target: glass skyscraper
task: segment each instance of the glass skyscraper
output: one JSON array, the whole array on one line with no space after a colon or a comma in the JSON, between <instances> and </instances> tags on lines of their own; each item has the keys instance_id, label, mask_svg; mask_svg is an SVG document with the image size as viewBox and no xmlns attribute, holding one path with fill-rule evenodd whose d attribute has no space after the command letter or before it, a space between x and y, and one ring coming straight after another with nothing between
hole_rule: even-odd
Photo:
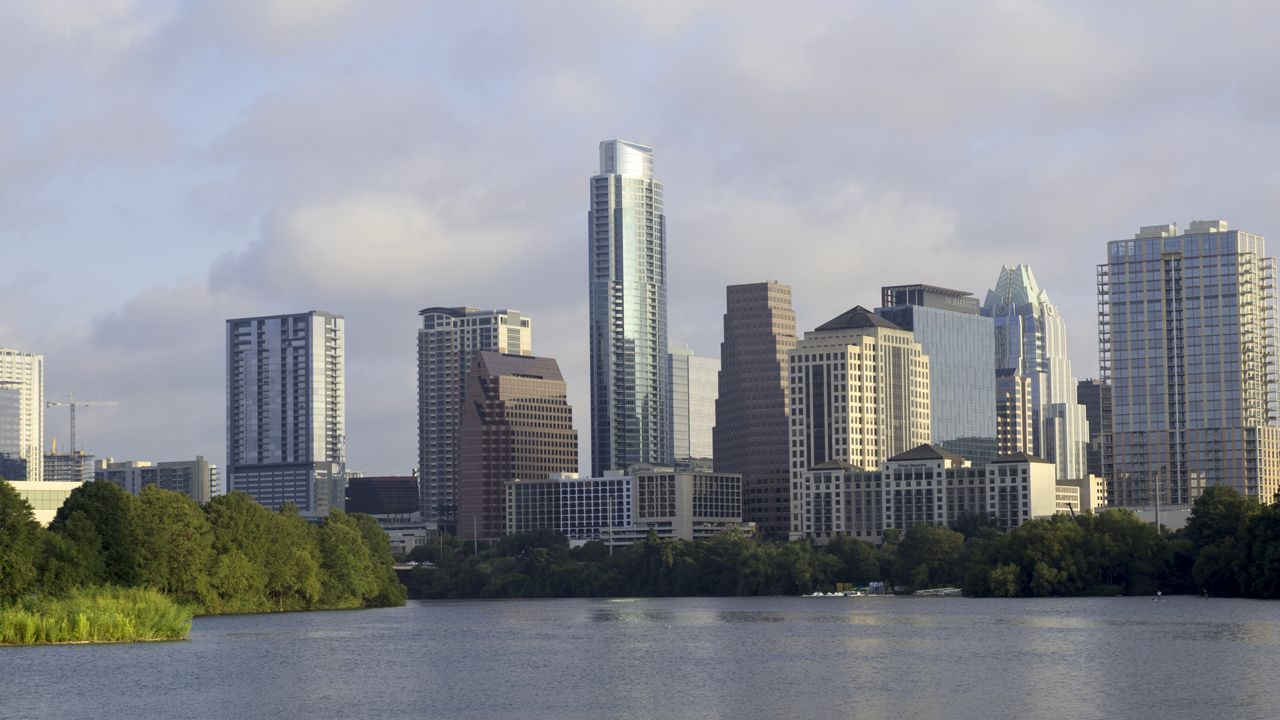
<instances>
[{"instance_id":1,"label":"glass skyscraper","mask_svg":"<svg viewBox=\"0 0 1280 720\"><path fill-rule=\"evenodd\" d=\"M1113 503L1122 505L1183 504L1192 503L1208 485L1225 484L1267 503L1280 488L1280 429L1277 424L1276 260L1266 256L1263 237L1229 228L1224 220L1194 222L1183 235L1172 224L1143 227L1133 239L1108 242L1108 262L1098 266L1099 354L1101 379L1111 387L1111 410L1103 416L1104 466Z\"/></svg>"},{"instance_id":2,"label":"glass skyscraper","mask_svg":"<svg viewBox=\"0 0 1280 720\"><path fill-rule=\"evenodd\" d=\"M1030 268L1020 265L1011 268L1002 266L995 288L988 292L981 314L994 319L996 370L1012 371L1030 380L1032 424L1032 453L1056 464L1058 480L1082 479L1087 471L1086 456L1089 434L1084 407L1077 402L1077 380L1072 374L1068 351L1065 321L1045 291L1040 289Z\"/></svg>"},{"instance_id":3,"label":"glass skyscraper","mask_svg":"<svg viewBox=\"0 0 1280 720\"><path fill-rule=\"evenodd\" d=\"M667 278L665 223L661 183L654 179L651 148L617 139L600 143L600 170L590 181L591 206L588 212L591 387L592 471L596 476L637 463L669 466L673 461L671 386L669 371L666 298Z\"/></svg>"},{"instance_id":4,"label":"glass skyscraper","mask_svg":"<svg viewBox=\"0 0 1280 720\"><path fill-rule=\"evenodd\" d=\"M996 380L993 355L994 327L992 318L981 316L978 300L967 292L917 284L882 288L882 307L875 310L878 314L913 334L930 363L931 432L934 444L979 464L990 463L996 457Z\"/></svg>"},{"instance_id":5,"label":"glass skyscraper","mask_svg":"<svg viewBox=\"0 0 1280 720\"><path fill-rule=\"evenodd\" d=\"M673 417L673 451L676 464L680 466L691 466L699 460L706 470L711 470L713 453L713 430L716 423L716 408L720 359L696 355L688 345L672 343L670 355Z\"/></svg>"}]
</instances>

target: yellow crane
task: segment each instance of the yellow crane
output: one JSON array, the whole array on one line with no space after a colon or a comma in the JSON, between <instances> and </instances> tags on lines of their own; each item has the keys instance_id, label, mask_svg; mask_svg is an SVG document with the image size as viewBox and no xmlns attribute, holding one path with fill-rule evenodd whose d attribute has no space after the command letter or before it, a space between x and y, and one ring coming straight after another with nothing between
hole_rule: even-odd
<instances>
[{"instance_id":1,"label":"yellow crane","mask_svg":"<svg viewBox=\"0 0 1280 720\"><path fill-rule=\"evenodd\" d=\"M76 401L74 394L69 393L64 401L46 401L46 407L68 407L70 418L70 454L74 455L76 451L76 411L78 407L103 407L120 405L115 401Z\"/></svg>"}]
</instances>

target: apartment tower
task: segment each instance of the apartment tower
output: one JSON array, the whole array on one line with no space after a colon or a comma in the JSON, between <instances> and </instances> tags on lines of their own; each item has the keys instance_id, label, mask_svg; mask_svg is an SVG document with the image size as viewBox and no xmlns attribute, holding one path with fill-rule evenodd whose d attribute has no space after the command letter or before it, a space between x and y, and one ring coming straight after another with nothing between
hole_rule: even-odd
<instances>
[{"instance_id":1,"label":"apartment tower","mask_svg":"<svg viewBox=\"0 0 1280 720\"><path fill-rule=\"evenodd\" d=\"M671 384L668 362L666 238L661 183L654 178L652 149L618 139L600 143L600 172L591 178L588 218L592 474L599 477L607 470L622 470L633 464L671 465L674 460L672 431Z\"/></svg>"},{"instance_id":2,"label":"apartment tower","mask_svg":"<svg viewBox=\"0 0 1280 720\"><path fill-rule=\"evenodd\" d=\"M1101 380L1111 387L1111 411L1104 415L1103 440L1108 446L1103 461L1113 505L1191 504L1208 485L1227 485L1263 502L1271 502L1280 488L1280 430L1277 425L1276 259L1266 256L1264 237L1229 228L1225 220L1194 221L1184 234L1173 224L1142 227L1133 239L1108 242L1107 262L1098 266L1099 357Z\"/></svg>"},{"instance_id":3,"label":"apartment tower","mask_svg":"<svg viewBox=\"0 0 1280 720\"><path fill-rule=\"evenodd\" d=\"M345 492L345 349L343 316L315 311L304 313L227 320L227 489L245 491L261 504L274 510L293 502L304 515L318 517L343 507Z\"/></svg>"},{"instance_id":4,"label":"apartment tower","mask_svg":"<svg viewBox=\"0 0 1280 720\"><path fill-rule=\"evenodd\" d=\"M44 476L43 463L44 417L45 413L44 384L44 356L7 348L0 348L0 391L9 391L0 401L8 409L0 412L0 417L9 419L3 423L8 429L0 428L0 433L9 436L0 450L5 456L0 461L15 471L25 468L25 476L4 479L31 481L42 481ZM17 457L11 457L16 449Z\"/></svg>"},{"instance_id":5,"label":"apartment tower","mask_svg":"<svg viewBox=\"0 0 1280 720\"><path fill-rule=\"evenodd\" d=\"M531 319L514 310L481 310L469 307L432 307L421 310L422 325L418 332L418 436L420 509L425 520L436 522L441 529L451 531L455 529L457 474L457 434L461 423L462 403L467 373L479 351L489 351L514 355L532 355Z\"/></svg>"},{"instance_id":6,"label":"apartment tower","mask_svg":"<svg viewBox=\"0 0 1280 720\"><path fill-rule=\"evenodd\" d=\"M776 281L728 286L713 440L715 470L742 475L743 521L756 523L761 533L773 537L785 537L790 531L790 477L788 403L789 392L788 353L796 347L796 318L792 307L790 286Z\"/></svg>"},{"instance_id":7,"label":"apartment tower","mask_svg":"<svg viewBox=\"0 0 1280 720\"><path fill-rule=\"evenodd\" d=\"M718 377L721 366L719 358L699 357L686 345L672 343L669 355L672 390L672 417L674 461L677 467L711 470L713 463L713 431L715 424Z\"/></svg>"}]
</instances>

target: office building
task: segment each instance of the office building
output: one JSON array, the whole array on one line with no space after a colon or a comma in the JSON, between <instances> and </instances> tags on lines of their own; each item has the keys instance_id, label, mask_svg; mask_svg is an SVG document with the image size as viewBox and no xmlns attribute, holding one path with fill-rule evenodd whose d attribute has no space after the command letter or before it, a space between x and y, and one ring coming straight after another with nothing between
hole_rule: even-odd
<instances>
[{"instance_id":1,"label":"office building","mask_svg":"<svg viewBox=\"0 0 1280 720\"><path fill-rule=\"evenodd\" d=\"M669 356L672 391L674 464L678 467L698 467L709 470L713 467L713 432L715 424L720 359L696 356L687 345L672 344Z\"/></svg>"},{"instance_id":2,"label":"office building","mask_svg":"<svg viewBox=\"0 0 1280 720\"><path fill-rule=\"evenodd\" d=\"M43 455L43 482L67 482L82 483L94 480L94 455L77 450L73 453L58 453L55 446L52 451Z\"/></svg>"},{"instance_id":3,"label":"office building","mask_svg":"<svg viewBox=\"0 0 1280 720\"><path fill-rule=\"evenodd\" d=\"M654 177L652 150L644 145L611 139L600 144L600 170L590 181L591 204L588 213L591 416L593 476L639 463L667 465L673 464L671 386L668 364L667 293L667 261L662 186Z\"/></svg>"},{"instance_id":4,"label":"office building","mask_svg":"<svg viewBox=\"0 0 1280 720\"><path fill-rule=\"evenodd\" d=\"M342 316L315 311L305 313L227 320L227 490L245 492L273 511L291 502L306 516L321 517L343 506L345 490L345 324Z\"/></svg>"},{"instance_id":5,"label":"office building","mask_svg":"<svg viewBox=\"0 0 1280 720\"><path fill-rule=\"evenodd\" d=\"M1208 485L1226 485L1263 502L1271 502L1280 487L1280 430L1277 425L1276 259L1266 256L1264 238L1253 233L1230 229L1224 220L1193 222L1184 234L1173 224L1143 227L1132 239L1112 241L1107 244L1107 262L1098 266L1099 358L1101 380L1111 387L1111 413L1104 420L1103 438L1110 443L1103 464L1114 506L1190 505Z\"/></svg>"},{"instance_id":6,"label":"office building","mask_svg":"<svg viewBox=\"0 0 1280 720\"><path fill-rule=\"evenodd\" d=\"M994 289L988 292L981 314L994 320L996 369L1012 371L1031 381L1032 455L1055 462L1059 480L1086 476L1086 450L1089 434L1084 408L1076 400L1077 381L1071 371L1065 322L1046 292L1040 288L1030 268L1019 264L1014 268L1002 267Z\"/></svg>"},{"instance_id":7,"label":"office building","mask_svg":"<svg viewBox=\"0 0 1280 720\"><path fill-rule=\"evenodd\" d=\"M611 471L601 478L581 478L575 473L554 474L545 478L514 480L507 483L507 531L511 533L545 529L557 530L575 543L596 540L615 545L624 545L646 538L652 530L659 538L702 540L733 528L751 534L755 528L741 519L741 477L735 474L637 466L629 472Z\"/></svg>"},{"instance_id":8,"label":"office building","mask_svg":"<svg viewBox=\"0 0 1280 720\"><path fill-rule=\"evenodd\" d=\"M349 477L346 492L346 512L351 513L363 513L372 516L387 535L392 552L399 555L407 554L417 547L426 543L438 535L438 527L434 521L425 520L419 510L419 491L418 476L387 476Z\"/></svg>"},{"instance_id":9,"label":"office building","mask_svg":"<svg viewBox=\"0 0 1280 720\"><path fill-rule=\"evenodd\" d=\"M20 497L28 502L32 508L35 519L41 526L49 526L57 512L72 492L83 484L81 481L10 481L10 485L15 489Z\"/></svg>"},{"instance_id":10,"label":"office building","mask_svg":"<svg viewBox=\"0 0 1280 720\"><path fill-rule=\"evenodd\" d=\"M809 532L813 510L808 503L805 473L811 468L833 461L864 469L874 469L889 458L930 441L930 361L911 333L859 305L806 335L789 354L791 429L791 536L798 539Z\"/></svg>"},{"instance_id":11,"label":"office building","mask_svg":"<svg viewBox=\"0 0 1280 720\"><path fill-rule=\"evenodd\" d=\"M461 420L461 405L467 373L477 352L488 351L514 355L532 355L531 319L514 310L481 310L470 307L432 307L420 310L422 325L418 332L419 504L423 517L453 532L456 507L457 467L457 434Z\"/></svg>"},{"instance_id":12,"label":"office building","mask_svg":"<svg viewBox=\"0 0 1280 720\"><path fill-rule=\"evenodd\" d=\"M44 363L43 356L8 348L0 348L0 390L18 391L17 441L18 447L18 458L25 461L26 477L12 479L32 481L41 481L44 477L43 461L45 404L44 391ZM12 404L13 400L10 395L7 401L1 398L0 402ZM18 470L16 463L9 465L11 470Z\"/></svg>"},{"instance_id":13,"label":"office building","mask_svg":"<svg viewBox=\"0 0 1280 720\"><path fill-rule=\"evenodd\" d=\"M982 467L937 446L926 444L888 459L877 468L864 470L844 462L829 461L804 472L804 536L823 544L838 534L882 545L886 529L905 531L918 523L950 528L961 515L976 514L992 518L996 527L1008 531L1036 518L1049 516L1057 512L1058 494L1054 464L1024 453L1001 457ZM1079 487L1068 486L1063 495L1079 502Z\"/></svg>"},{"instance_id":14,"label":"office building","mask_svg":"<svg viewBox=\"0 0 1280 720\"><path fill-rule=\"evenodd\" d=\"M506 523L506 482L519 479L546 477L550 474L574 472L578 468L577 438L564 380L555 359L482 351L476 354L468 373L457 445L458 499L457 534L460 538L491 540L503 535Z\"/></svg>"},{"instance_id":15,"label":"office building","mask_svg":"<svg viewBox=\"0 0 1280 720\"><path fill-rule=\"evenodd\" d=\"M138 495L145 486L152 485L162 489L180 493L202 505L217 495L221 494L217 466L208 462L203 456L197 456L194 460L157 462L147 461L117 461L112 458L101 459L95 464L93 479L112 482L133 495Z\"/></svg>"},{"instance_id":16,"label":"office building","mask_svg":"<svg viewBox=\"0 0 1280 720\"><path fill-rule=\"evenodd\" d=\"M1007 455L1017 453L1033 453L1034 443L1031 379L1020 374L1015 368L1003 368L996 372L997 455Z\"/></svg>"},{"instance_id":17,"label":"office building","mask_svg":"<svg viewBox=\"0 0 1280 720\"><path fill-rule=\"evenodd\" d=\"M742 475L743 520L756 523L762 535L785 538L791 528L790 505L789 396L788 353L796 347L796 318L792 307L790 286L776 281L728 286L727 293L713 444L715 470Z\"/></svg>"},{"instance_id":18,"label":"office building","mask_svg":"<svg viewBox=\"0 0 1280 720\"><path fill-rule=\"evenodd\" d=\"M993 355L994 325L992 319L981 315L978 301L971 293L926 285L914 284L882 288L882 306L876 313L911 333L929 359L932 442L945 450L965 457L978 464L990 462L997 454L996 409L992 399L997 390Z\"/></svg>"},{"instance_id":19,"label":"office building","mask_svg":"<svg viewBox=\"0 0 1280 720\"><path fill-rule=\"evenodd\" d=\"M22 392L18 388L0 384L0 479L26 481L28 464L23 455L22 432Z\"/></svg>"},{"instance_id":20,"label":"office building","mask_svg":"<svg viewBox=\"0 0 1280 720\"><path fill-rule=\"evenodd\" d=\"M1090 433L1086 459L1087 474L1105 478L1103 457L1104 447L1103 437L1104 417L1109 421L1110 407L1110 387L1105 383L1096 379L1087 379L1078 381L1077 390L1078 402L1085 407Z\"/></svg>"}]
</instances>

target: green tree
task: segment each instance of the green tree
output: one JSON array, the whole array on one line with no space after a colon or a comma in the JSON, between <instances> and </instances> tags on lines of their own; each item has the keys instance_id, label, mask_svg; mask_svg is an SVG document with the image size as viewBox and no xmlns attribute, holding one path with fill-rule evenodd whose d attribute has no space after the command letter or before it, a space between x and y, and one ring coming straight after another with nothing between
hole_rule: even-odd
<instances>
[{"instance_id":1,"label":"green tree","mask_svg":"<svg viewBox=\"0 0 1280 720\"><path fill-rule=\"evenodd\" d=\"M57 512L50 526L51 531L66 535L68 519L77 512L81 512L93 527L100 541L104 582L125 586L138 585L140 575L139 544L136 511L136 499L109 481L90 481L73 490Z\"/></svg>"},{"instance_id":2,"label":"green tree","mask_svg":"<svg viewBox=\"0 0 1280 720\"><path fill-rule=\"evenodd\" d=\"M320 551L321 589L322 602L328 607L351 607L363 604L377 594L380 584L375 574L374 564L359 528L352 519L340 510L333 510L318 528L317 538Z\"/></svg>"},{"instance_id":3,"label":"green tree","mask_svg":"<svg viewBox=\"0 0 1280 720\"><path fill-rule=\"evenodd\" d=\"M393 567L394 563L387 533L371 515L360 513L348 515L359 530L371 561L373 578L376 583L376 590L369 599L369 604L378 607L387 607L403 605L406 597L406 589L399 580ZM562 544L567 548L567 540Z\"/></svg>"},{"instance_id":4,"label":"green tree","mask_svg":"<svg viewBox=\"0 0 1280 720\"><path fill-rule=\"evenodd\" d=\"M211 601L210 574L214 565L213 531L200 507L185 495L153 486L143 488L138 500L138 545L142 582L177 599L203 607Z\"/></svg>"},{"instance_id":5,"label":"green tree","mask_svg":"<svg viewBox=\"0 0 1280 720\"><path fill-rule=\"evenodd\" d=\"M31 507L7 481L0 481L0 602L13 601L35 588L38 577L38 564L41 551L41 528L36 521Z\"/></svg>"},{"instance_id":6,"label":"green tree","mask_svg":"<svg viewBox=\"0 0 1280 720\"><path fill-rule=\"evenodd\" d=\"M903 535L902 540L896 547L896 559L893 575L895 584L914 589L963 584L963 568L964 536L954 531L921 523L909 528Z\"/></svg>"}]
</instances>

